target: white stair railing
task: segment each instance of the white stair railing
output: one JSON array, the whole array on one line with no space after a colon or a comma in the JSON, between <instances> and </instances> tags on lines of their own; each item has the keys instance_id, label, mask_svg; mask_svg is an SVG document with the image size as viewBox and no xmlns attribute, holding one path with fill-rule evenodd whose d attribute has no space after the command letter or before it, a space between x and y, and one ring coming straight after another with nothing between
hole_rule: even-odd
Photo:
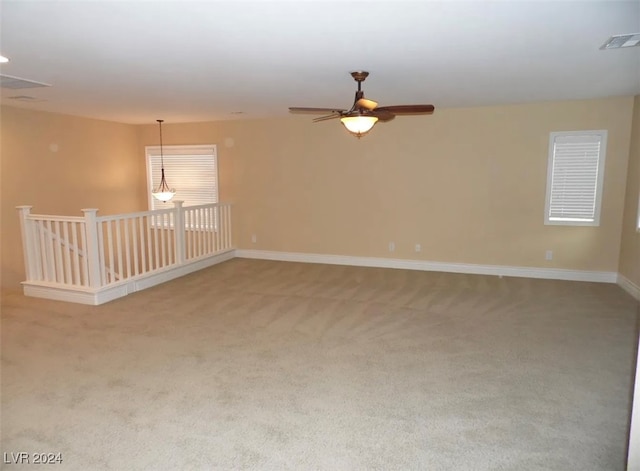
<instances>
[{"instance_id":1,"label":"white stair railing","mask_svg":"<svg viewBox=\"0 0 640 471\"><path fill-rule=\"evenodd\" d=\"M31 214L31 206L19 206L25 264L26 284L97 290L197 262L228 251L232 249L231 224L231 205L222 203L184 207L181 201L175 201L174 208L110 216L97 216L97 209L83 209L84 217L73 217Z\"/></svg>"},{"instance_id":2,"label":"white stair railing","mask_svg":"<svg viewBox=\"0 0 640 471\"><path fill-rule=\"evenodd\" d=\"M20 206L21 224L27 281L88 287L89 281L88 261L85 255L86 242L85 218L79 217L68 217L44 215L30 215L31 206Z\"/></svg>"},{"instance_id":3,"label":"white stair railing","mask_svg":"<svg viewBox=\"0 0 640 471\"><path fill-rule=\"evenodd\" d=\"M51 221L41 220L35 224L36 231L42 238L42 232L47 239L53 239L54 244L59 244L61 250L63 249L65 263L64 268L64 273L67 274L71 273L71 277L73 280L73 274L80 272L80 267L84 265L83 257L86 257L85 251L78 247L76 243L72 243L46 227L45 224ZM117 280L121 279L120 275L109 266L104 266L106 279ZM76 234L72 228L69 232L69 225L62 222L64 237L68 237L67 233L71 233L72 237L76 238ZM71 259L73 259L74 266L71 270ZM54 222L59 223L59 221Z\"/></svg>"}]
</instances>

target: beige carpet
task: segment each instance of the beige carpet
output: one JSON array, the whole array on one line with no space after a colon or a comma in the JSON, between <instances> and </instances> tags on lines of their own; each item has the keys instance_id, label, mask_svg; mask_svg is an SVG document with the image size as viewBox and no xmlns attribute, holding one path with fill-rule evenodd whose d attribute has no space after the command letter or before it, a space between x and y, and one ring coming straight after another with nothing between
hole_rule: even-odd
<instances>
[{"instance_id":1,"label":"beige carpet","mask_svg":"<svg viewBox=\"0 0 640 471\"><path fill-rule=\"evenodd\" d=\"M2 452L61 452L64 463L46 469L75 470L531 470L624 470L632 373L634 366L637 302L615 285L421 272L237 259L96 308L6 294L2 309ZM5 469L43 469L43 466L5 465Z\"/></svg>"}]
</instances>

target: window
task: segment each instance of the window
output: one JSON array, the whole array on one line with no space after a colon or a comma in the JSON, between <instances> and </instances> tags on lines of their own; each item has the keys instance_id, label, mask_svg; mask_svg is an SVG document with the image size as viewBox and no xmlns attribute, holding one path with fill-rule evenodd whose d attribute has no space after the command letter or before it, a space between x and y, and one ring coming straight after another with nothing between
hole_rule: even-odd
<instances>
[{"instance_id":1,"label":"window","mask_svg":"<svg viewBox=\"0 0 640 471\"><path fill-rule=\"evenodd\" d=\"M550 134L547 186L545 215L545 224L574 225L586 225L595 226L599 225L607 134L607 130L593 131L555 132Z\"/></svg>"},{"instance_id":2,"label":"window","mask_svg":"<svg viewBox=\"0 0 640 471\"><path fill-rule=\"evenodd\" d=\"M215 144L198 146L163 146L163 157L166 180L170 187L175 189L176 193L171 201L164 203L153 198L151 191L159 184L161 177L161 164L160 147L146 147L149 206L150 210L172 208L174 199L184 201L183 206L189 206L214 203L218 203L218 188L217 155Z\"/></svg>"}]
</instances>

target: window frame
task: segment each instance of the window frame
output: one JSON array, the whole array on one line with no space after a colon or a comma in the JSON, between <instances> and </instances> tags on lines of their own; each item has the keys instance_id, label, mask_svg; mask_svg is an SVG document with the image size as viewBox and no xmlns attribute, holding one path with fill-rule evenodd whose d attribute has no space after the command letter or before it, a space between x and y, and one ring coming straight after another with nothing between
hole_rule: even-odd
<instances>
[{"instance_id":1,"label":"window frame","mask_svg":"<svg viewBox=\"0 0 640 471\"><path fill-rule=\"evenodd\" d=\"M213 159L215 174L215 203L220 203L219 180L219 173L217 147L214 143L205 145L168 145L161 146L165 160L168 154L172 156L181 155L197 155L198 151L202 152L207 151L213 155ZM166 203L160 202L153 197L152 192L158 182L154 182L151 161L152 156L160 155L160 146L145 146L145 153L147 177L147 182L148 210L168 209L174 207L173 202L180 199L175 197ZM179 189L179 186L174 183L171 179L171 175L167 174L167 179L172 187ZM166 204L165 207L154 206L157 204ZM208 205L214 203L204 203ZM203 153L200 155L207 155Z\"/></svg>"},{"instance_id":2,"label":"window frame","mask_svg":"<svg viewBox=\"0 0 640 471\"><path fill-rule=\"evenodd\" d=\"M551 132L549 136L546 195L545 202L544 225L577 226L599 226L601 214L602 200L604 185L604 174L606 158L608 130L582 130L580 131L567 131ZM573 218L557 218L552 219L550 216L552 186L554 174L555 147L557 138L562 137L578 137L581 136L600 136L600 146L598 158L593 220Z\"/></svg>"}]
</instances>

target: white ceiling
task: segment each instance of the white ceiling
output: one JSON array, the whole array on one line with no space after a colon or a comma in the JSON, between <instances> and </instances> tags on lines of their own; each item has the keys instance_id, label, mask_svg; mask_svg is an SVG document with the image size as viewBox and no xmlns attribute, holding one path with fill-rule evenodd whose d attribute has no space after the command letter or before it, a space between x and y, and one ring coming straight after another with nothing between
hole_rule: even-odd
<instances>
[{"instance_id":1,"label":"white ceiling","mask_svg":"<svg viewBox=\"0 0 640 471\"><path fill-rule=\"evenodd\" d=\"M640 47L615 50L598 49L611 35L640 32L640 0L628 1L402 1L198 1L58 1L2 0L0 4L0 53L12 60L0 66L0 73L48 83L53 87L18 90L2 89L2 104L130 123L154 123L158 117L169 123L288 115L288 106L350 107L356 86L348 72L367 69L371 74L364 84L365 95L383 105L433 103L437 108L460 107L640 94ZM45 100L26 104L7 98L18 94Z\"/></svg>"}]
</instances>

